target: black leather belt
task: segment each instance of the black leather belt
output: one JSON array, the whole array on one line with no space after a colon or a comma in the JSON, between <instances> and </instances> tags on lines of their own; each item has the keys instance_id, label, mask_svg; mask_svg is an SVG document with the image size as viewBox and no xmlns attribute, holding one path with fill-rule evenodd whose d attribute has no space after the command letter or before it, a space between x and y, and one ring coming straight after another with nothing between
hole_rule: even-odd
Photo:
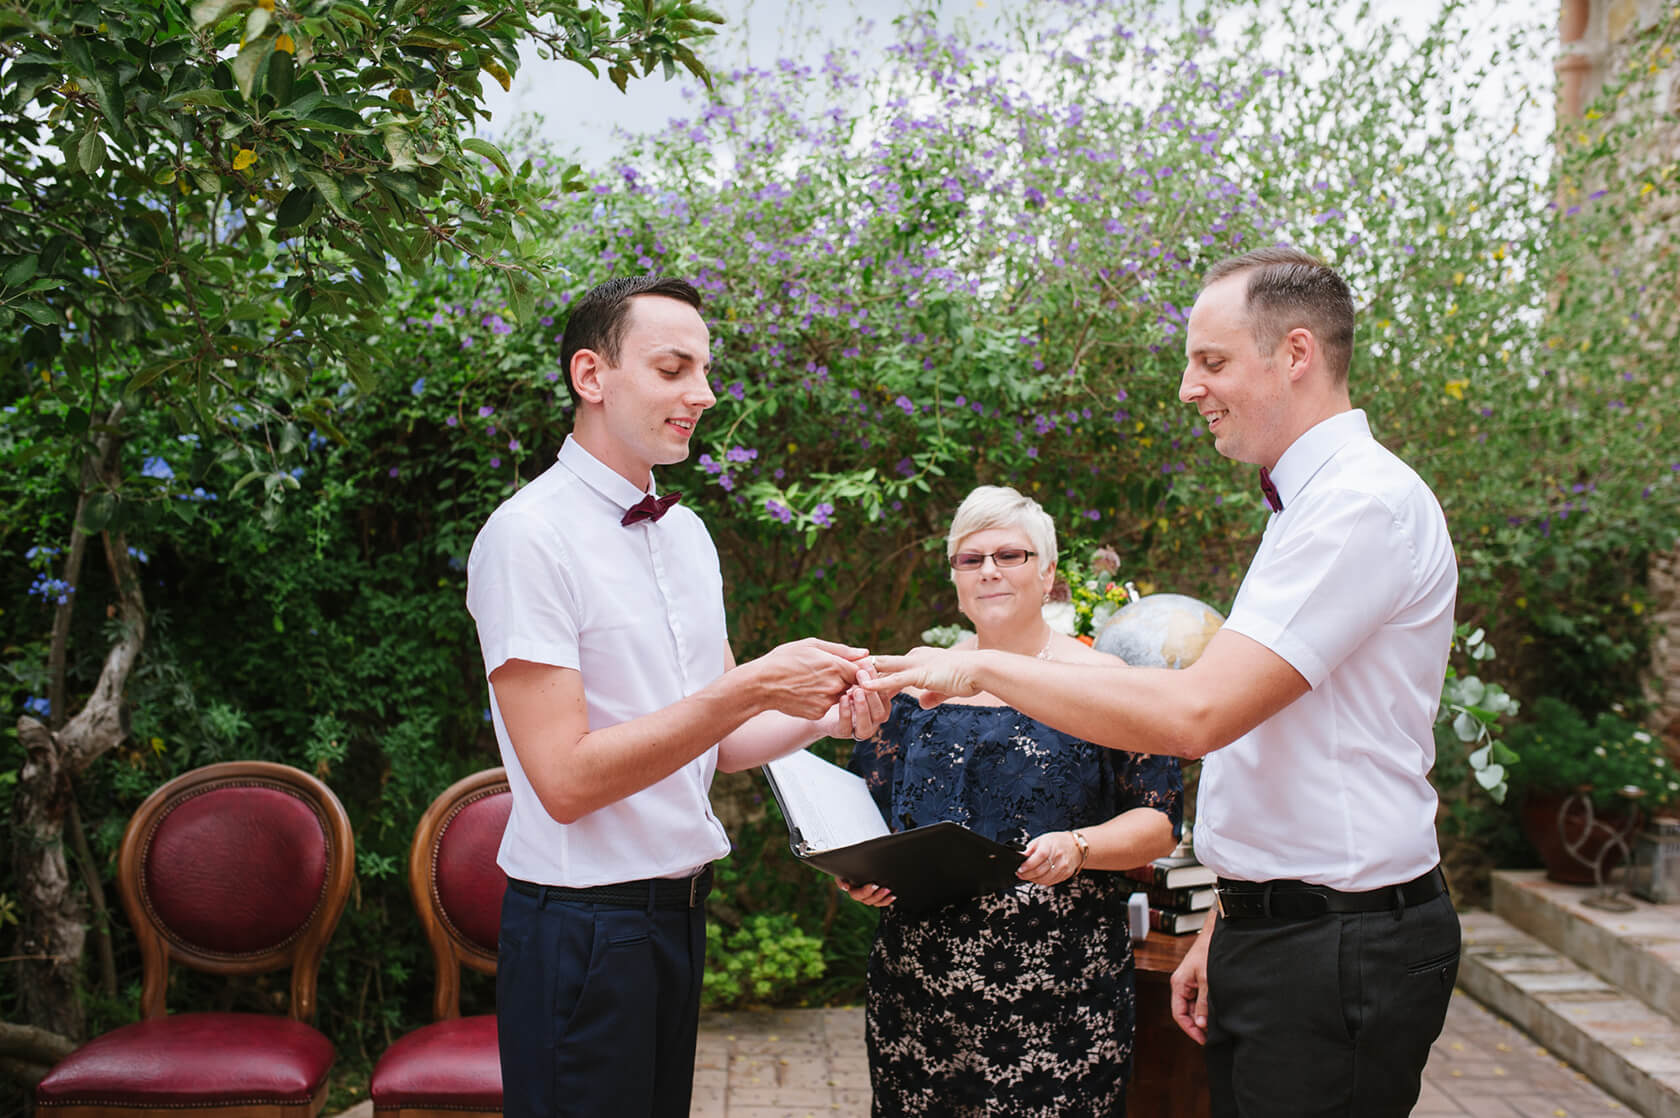
<instances>
[{"instance_id":1,"label":"black leather belt","mask_svg":"<svg viewBox=\"0 0 1680 1118\"><path fill-rule=\"evenodd\" d=\"M656 878L582 888L542 885L518 879L508 878L509 887L520 894L541 900L578 902L621 908L686 909L702 905L714 884L712 867L708 865L689 878Z\"/></svg>"},{"instance_id":2,"label":"black leather belt","mask_svg":"<svg viewBox=\"0 0 1680 1118\"><path fill-rule=\"evenodd\" d=\"M1327 914L1349 914L1391 911L1397 914L1405 908L1430 901L1447 890L1441 868L1437 867L1411 881L1368 891L1348 892L1295 880L1250 882L1219 878L1216 885L1216 898L1221 919L1281 918L1286 919L1308 919Z\"/></svg>"}]
</instances>

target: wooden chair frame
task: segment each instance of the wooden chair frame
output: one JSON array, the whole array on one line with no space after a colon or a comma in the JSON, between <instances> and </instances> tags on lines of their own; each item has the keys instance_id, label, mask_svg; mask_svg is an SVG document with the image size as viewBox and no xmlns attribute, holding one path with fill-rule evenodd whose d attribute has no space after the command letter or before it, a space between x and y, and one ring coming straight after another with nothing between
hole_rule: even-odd
<instances>
[{"instance_id":1,"label":"wooden chair frame","mask_svg":"<svg viewBox=\"0 0 1680 1118\"><path fill-rule=\"evenodd\" d=\"M244 761L212 764L179 776L154 791L135 812L125 833L120 852L118 881L123 903L139 942L143 962L142 1017L148 1019L164 1016L169 964L173 958L192 968L216 974L251 974L291 967L290 1017L308 1023L314 1016L318 973L322 957L346 903L354 877L354 840L349 818L338 798L321 780L292 767L268 762ZM268 951L236 955L203 951L170 936L152 910L144 887L145 861L153 833L169 811L188 798L228 786L267 787L297 795L317 814L328 843L328 872L314 912L299 934Z\"/></svg>"},{"instance_id":2,"label":"wooden chair frame","mask_svg":"<svg viewBox=\"0 0 1680 1118\"><path fill-rule=\"evenodd\" d=\"M484 974L496 974L497 955L468 939L450 922L437 893L436 870L436 848L440 836L461 810L482 798L508 791L509 785L504 767L477 772L454 783L434 800L418 824L410 847L409 880L415 906L434 957L436 979L433 1009L435 1021L460 1017L460 967L465 966Z\"/></svg>"}]
</instances>

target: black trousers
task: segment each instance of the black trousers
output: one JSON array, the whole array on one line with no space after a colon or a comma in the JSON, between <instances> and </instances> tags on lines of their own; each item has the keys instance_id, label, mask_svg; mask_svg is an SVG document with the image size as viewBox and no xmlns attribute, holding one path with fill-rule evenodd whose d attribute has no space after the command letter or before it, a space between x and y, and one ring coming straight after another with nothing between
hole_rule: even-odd
<instances>
[{"instance_id":1,"label":"black trousers","mask_svg":"<svg viewBox=\"0 0 1680 1118\"><path fill-rule=\"evenodd\" d=\"M1457 971L1461 939L1458 917L1445 893L1429 901L1395 912L1321 916L1303 921L1274 918L1219 920L1212 934L1208 963L1209 1023L1206 1053L1213 1113L1218 1118L1337 1116L1376 1118L1408 1115L1415 1104L1430 1046L1441 1031Z\"/></svg>"},{"instance_id":2,"label":"black trousers","mask_svg":"<svg viewBox=\"0 0 1680 1118\"><path fill-rule=\"evenodd\" d=\"M685 1118L689 1115L705 948L705 906L683 909L630 909L528 897L508 887L503 898L497 978L498 1031L506 1118L602 1118Z\"/></svg>"}]
</instances>

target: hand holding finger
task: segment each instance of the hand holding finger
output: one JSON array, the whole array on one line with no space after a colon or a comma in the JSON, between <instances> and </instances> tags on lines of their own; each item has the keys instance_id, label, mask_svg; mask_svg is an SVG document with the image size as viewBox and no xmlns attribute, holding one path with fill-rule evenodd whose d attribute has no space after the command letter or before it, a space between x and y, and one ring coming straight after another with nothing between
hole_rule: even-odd
<instances>
[{"instance_id":1,"label":"hand holding finger","mask_svg":"<svg viewBox=\"0 0 1680 1118\"><path fill-rule=\"evenodd\" d=\"M855 885L843 879L836 879L839 888L855 901L874 907L882 907L891 904L895 899L890 890L877 884L869 883Z\"/></svg>"}]
</instances>

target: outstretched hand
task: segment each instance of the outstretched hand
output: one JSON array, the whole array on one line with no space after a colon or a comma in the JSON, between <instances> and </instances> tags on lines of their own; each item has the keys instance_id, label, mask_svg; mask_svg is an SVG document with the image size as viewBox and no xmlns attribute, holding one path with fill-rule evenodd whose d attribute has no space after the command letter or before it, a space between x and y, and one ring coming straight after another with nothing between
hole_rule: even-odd
<instances>
[{"instance_id":1,"label":"outstretched hand","mask_svg":"<svg viewBox=\"0 0 1680 1118\"><path fill-rule=\"evenodd\" d=\"M887 719L889 698L864 688L862 684L876 674L866 658L858 667L857 675L858 683L848 688L824 717L824 733L831 737L864 740L870 739Z\"/></svg>"},{"instance_id":2,"label":"outstretched hand","mask_svg":"<svg viewBox=\"0 0 1680 1118\"><path fill-rule=\"evenodd\" d=\"M924 708L930 708L950 698L973 696L982 690L976 681L977 655L971 652L960 652L923 646L901 656L876 656L875 663L879 676L859 683L865 688L888 697L911 686L920 689L919 703Z\"/></svg>"},{"instance_id":3,"label":"outstretched hand","mask_svg":"<svg viewBox=\"0 0 1680 1118\"><path fill-rule=\"evenodd\" d=\"M772 707L795 717L813 719L822 717L857 683L860 663L868 655L867 650L815 638L806 638L777 646L756 662L764 684L770 690Z\"/></svg>"}]
</instances>

